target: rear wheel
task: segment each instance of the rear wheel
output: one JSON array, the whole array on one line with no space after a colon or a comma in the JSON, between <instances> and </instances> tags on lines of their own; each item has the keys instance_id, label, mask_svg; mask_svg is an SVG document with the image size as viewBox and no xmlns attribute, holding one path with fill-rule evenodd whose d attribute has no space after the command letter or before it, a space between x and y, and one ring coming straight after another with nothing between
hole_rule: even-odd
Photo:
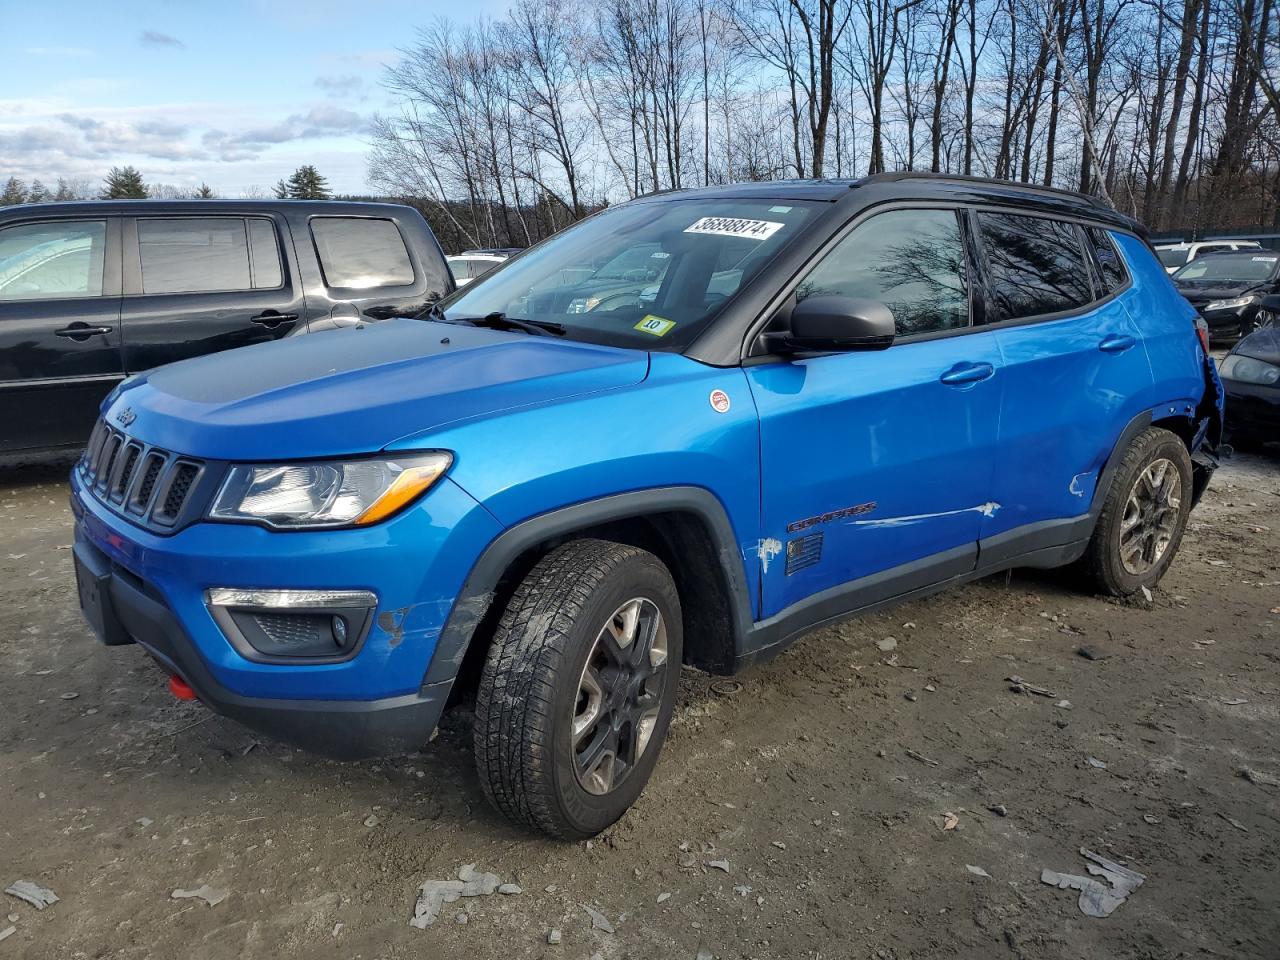
<instances>
[{"instance_id":1,"label":"rear wheel","mask_svg":"<svg viewBox=\"0 0 1280 960\"><path fill-rule=\"evenodd\" d=\"M1190 511L1192 491L1191 459L1183 441L1170 431L1152 426L1138 435L1130 445L1114 475L1087 551L1081 564L1099 591L1116 596L1125 596L1156 585L1170 566L1180 544Z\"/></svg>"},{"instance_id":2,"label":"rear wheel","mask_svg":"<svg viewBox=\"0 0 1280 960\"><path fill-rule=\"evenodd\" d=\"M496 808L510 818L562 839L581 839L595 835L618 819L638 798L656 763L674 708L682 648L680 603L669 571L655 556L637 548L599 540L578 540L557 548L536 564L516 590L499 623L482 676L476 707L475 754L483 791Z\"/></svg>"}]
</instances>

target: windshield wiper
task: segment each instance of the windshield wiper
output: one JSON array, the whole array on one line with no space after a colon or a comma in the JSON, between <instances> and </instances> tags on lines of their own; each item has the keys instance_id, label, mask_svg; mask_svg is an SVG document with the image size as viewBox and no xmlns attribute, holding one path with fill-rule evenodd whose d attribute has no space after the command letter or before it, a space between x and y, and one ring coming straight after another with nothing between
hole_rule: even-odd
<instances>
[{"instance_id":1,"label":"windshield wiper","mask_svg":"<svg viewBox=\"0 0 1280 960\"><path fill-rule=\"evenodd\" d=\"M445 318L442 311L437 316L446 322L463 323L479 327L503 330L518 330L535 335L549 335L562 336L567 333L567 327L556 322L529 320L510 317L500 311L495 311L482 317L460 318Z\"/></svg>"}]
</instances>

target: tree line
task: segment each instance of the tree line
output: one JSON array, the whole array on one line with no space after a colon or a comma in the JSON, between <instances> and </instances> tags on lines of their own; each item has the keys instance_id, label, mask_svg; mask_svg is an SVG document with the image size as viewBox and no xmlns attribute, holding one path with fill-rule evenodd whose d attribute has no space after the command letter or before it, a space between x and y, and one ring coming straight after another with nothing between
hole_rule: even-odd
<instances>
[{"instance_id":1,"label":"tree line","mask_svg":"<svg viewBox=\"0 0 1280 960\"><path fill-rule=\"evenodd\" d=\"M29 184L16 177L8 177L0 194L0 206L15 204L92 199L216 199L218 195L209 185L202 183L197 188L183 188L165 184L146 184L141 172L132 166L110 168L99 188L95 189L91 181L57 178L55 187L51 190L38 177ZM333 195L326 178L312 165L302 165L290 177L278 181L271 189L271 194L278 199L331 199ZM259 188L252 188L242 195L248 199L265 197L267 192Z\"/></svg>"},{"instance_id":2,"label":"tree line","mask_svg":"<svg viewBox=\"0 0 1280 960\"><path fill-rule=\"evenodd\" d=\"M609 203L660 190L738 181L798 177L848 177L893 170L919 170L989 176L1092 192L1160 231L1280 229L1280 98L1276 86L1280 39L1276 0L593 0L516 0L504 16L461 24L442 19L424 28L383 80L398 107L375 121L369 181L382 192L418 202L448 246L524 246Z\"/></svg>"}]
</instances>

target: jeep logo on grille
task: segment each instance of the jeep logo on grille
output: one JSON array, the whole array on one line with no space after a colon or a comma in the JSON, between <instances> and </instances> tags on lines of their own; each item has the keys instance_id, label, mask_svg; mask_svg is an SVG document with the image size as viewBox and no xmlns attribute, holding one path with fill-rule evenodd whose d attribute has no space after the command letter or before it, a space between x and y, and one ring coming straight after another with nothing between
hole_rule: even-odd
<instances>
[{"instance_id":1,"label":"jeep logo on grille","mask_svg":"<svg viewBox=\"0 0 1280 960\"><path fill-rule=\"evenodd\" d=\"M131 408L126 408L114 414L116 421L123 427L127 427L135 421L136 415Z\"/></svg>"}]
</instances>

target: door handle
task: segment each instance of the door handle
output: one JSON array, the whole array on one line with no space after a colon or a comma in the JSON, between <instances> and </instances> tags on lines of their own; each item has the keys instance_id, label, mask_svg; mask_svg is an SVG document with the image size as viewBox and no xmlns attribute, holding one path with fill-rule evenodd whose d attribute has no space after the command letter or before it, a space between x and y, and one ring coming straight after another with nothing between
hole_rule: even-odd
<instances>
[{"instance_id":1,"label":"door handle","mask_svg":"<svg viewBox=\"0 0 1280 960\"><path fill-rule=\"evenodd\" d=\"M259 324L268 328L274 328L286 323L292 323L298 319L298 314L286 314L268 310L256 316L250 318L253 323Z\"/></svg>"},{"instance_id":2,"label":"door handle","mask_svg":"<svg viewBox=\"0 0 1280 960\"><path fill-rule=\"evenodd\" d=\"M1135 345L1136 340L1133 336L1113 334L1104 338L1099 344L1099 349L1105 352L1112 353L1120 353L1126 351Z\"/></svg>"},{"instance_id":3,"label":"door handle","mask_svg":"<svg viewBox=\"0 0 1280 960\"><path fill-rule=\"evenodd\" d=\"M962 385L974 383L988 379L994 374L994 366L989 363L982 363L960 362L941 375L940 382L949 385Z\"/></svg>"},{"instance_id":4,"label":"door handle","mask_svg":"<svg viewBox=\"0 0 1280 960\"><path fill-rule=\"evenodd\" d=\"M60 337L68 338L79 341L87 340L90 336L104 335L109 333L114 329L110 326L90 326L81 322L77 322L56 331L55 334Z\"/></svg>"}]
</instances>

